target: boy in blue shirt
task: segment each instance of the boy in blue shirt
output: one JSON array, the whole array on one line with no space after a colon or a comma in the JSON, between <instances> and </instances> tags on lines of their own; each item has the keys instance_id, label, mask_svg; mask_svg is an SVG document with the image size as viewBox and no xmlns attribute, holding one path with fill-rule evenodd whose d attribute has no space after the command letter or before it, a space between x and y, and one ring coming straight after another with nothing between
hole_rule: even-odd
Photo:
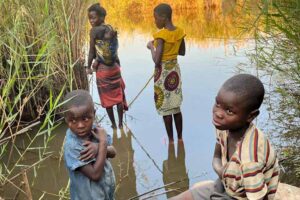
<instances>
[{"instance_id":1,"label":"boy in blue shirt","mask_svg":"<svg viewBox=\"0 0 300 200\"><path fill-rule=\"evenodd\" d=\"M74 90L66 95L64 108L65 114L65 120L69 128L67 131L64 147L64 155L65 163L69 173L70 179L70 192L72 200L79 200L86 199L90 200L97 199L111 200L114 199L115 181L114 173L111 164L106 158L109 157L114 157L116 153L113 146L109 146L111 143L111 139L107 137L106 132L103 128L97 127L93 125L95 116L94 104L92 98L88 92L84 90Z\"/></svg>"}]
</instances>

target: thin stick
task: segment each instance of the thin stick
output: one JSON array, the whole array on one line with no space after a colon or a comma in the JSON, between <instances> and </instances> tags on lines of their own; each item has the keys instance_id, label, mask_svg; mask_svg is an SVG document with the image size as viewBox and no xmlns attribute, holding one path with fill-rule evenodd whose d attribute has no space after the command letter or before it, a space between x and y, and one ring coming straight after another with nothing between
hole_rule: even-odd
<instances>
[{"instance_id":1,"label":"thin stick","mask_svg":"<svg viewBox=\"0 0 300 200\"><path fill-rule=\"evenodd\" d=\"M162 195L168 193L172 192L177 191L182 188L174 188L176 189L172 189L165 191L155 194L152 195L141 199L142 200L150 199L151 198Z\"/></svg>"},{"instance_id":2,"label":"thin stick","mask_svg":"<svg viewBox=\"0 0 300 200\"><path fill-rule=\"evenodd\" d=\"M14 200L16 200L18 197L20 193L20 190L17 190L17 191L13 199ZM20 188L24 185L24 182L21 182L20 184ZM27 194L23 191L25 195ZM2 200L1 197L0 200Z\"/></svg>"},{"instance_id":3,"label":"thin stick","mask_svg":"<svg viewBox=\"0 0 300 200\"><path fill-rule=\"evenodd\" d=\"M28 200L32 200L32 196L29 183L28 180L28 179L27 175L26 170L22 170L22 176L24 184L26 195Z\"/></svg>"},{"instance_id":4,"label":"thin stick","mask_svg":"<svg viewBox=\"0 0 300 200\"><path fill-rule=\"evenodd\" d=\"M159 171L160 171L162 175L163 173L163 172L159 167L155 161L150 155L140 142L136 137L134 134L127 125L127 123L123 121L123 122L127 128L131 133L133 137L136 141L138 144L146 154L148 157L153 163L158 170Z\"/></svg>"},{"instance_id":5,"label":"thin stick","mask_svg":"<svg viewBox=\"0 0 300 200\"><path fill-rule=\"evenodd\" d=\"M31 128L41 123L42 122L38 121L22 129L14 134L12 134L12 135L1 140L0 141L0 145L2 145L5 141L10 139L16 136L26 132Z\"/></svg>"},{"instance_id":6,"label":"thin stick","mask_svg":"<svg viewBox=\"0 0 300 200\"><path fill-rule=\"evenodd\" d=\"M20 188L23 186L23 183L20 184L20 187L15 184L12 182L8 180L9 183L18 190L17 195L16 193L16 197L20 191L21 192L26 195L26 192Z\"/></svg>"},{"instance_id":7,"label":"thin stick","mask_svg":"<svg viewBox=\"0 0 300 200\"><path fill-rule=\"evenodd\" d=\"M180 180L169 183L157 188L151 190L142 194L135 196L129 199L132 200L138 198L145 195L153 192L157 190L164 189L162 188L168 187L175 184L188 180L190 180L201 177L207 175L207 172L203 172L203 173L197 176L190 178L186 177L188 178L180 179Z\"/></svg>"},{"instance_id":8,"label":"thin stick","mask_svg":"<svg viewBox=\"0 0 300 200\"><path fill-rule=\"evenodd\" d=\"M131 107L132 105L135 101L140 95L148 85L154 76L154 73L148 80L144 86L136 96L129 104L128 107Z\"/></svg>"},{"instance_id":9,"label":"thin stick","mask_svg":"<svg viewBox=\"0 0 300 200\"><path fill-rule=\"evenodd\" d=\"M33 164L24 170L28 170L32 168L38 164L42 162L51 156L53 155L51 154L49 155ZM1 185L3 186L7 184L7 181L11 183L12 183L12 181L20 175L23 173L21 172L17 174L16 175L9 179L7 178L5 179L3 184Z\"/></svg>"}]
</instances>

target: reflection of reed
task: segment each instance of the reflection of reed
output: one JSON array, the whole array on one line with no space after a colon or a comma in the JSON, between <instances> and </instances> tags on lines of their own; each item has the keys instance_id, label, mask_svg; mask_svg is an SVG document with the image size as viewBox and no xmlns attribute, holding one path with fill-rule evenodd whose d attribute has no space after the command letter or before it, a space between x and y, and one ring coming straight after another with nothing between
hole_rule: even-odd
<instances>
[{"instance_id":1,"label":"reflection of reed","mask_svg":"<svg viewBox=\"0 0 300 200\"><path fill-rule=\"evenodd\" d=\"M106 9L108 13L107 22L112 24L118 28L122 32L130 32L137 31L145 34L149 34L155 31L155 28L153 16L153 9L158 3L165 2L169 3L173 9L173 20L176 25L184 28L187 34L187 39L193 42L200 43L207 38L220 38L225 39L237 38L241 31L237 26L248 16L241 16L242 11L240 10L240 6L235 6L238 4L237 0L225 0L221 1L213 0L152 0L154 1L136 0L121 1L113 0L103 0L102 4ZM235 15L230 11L235 10ZM226 16L222 14L227 13Z\"/></svg>"},{"instance_id":2,"label":"reflection of reed","mask_svg":"<svg viewBox=\"0 0 300 200\"><path fill-rule=\"evenodd\" d=\"M116 129L113 134L113 146L116 148L117 152L117 156L113 159L111 161L114 171L116 179L116 191L115 195L116 199L128 199L133 196L137 196L136 183L136 177L135 170L133 164L134 155L134 151L132 147L132 134L129 130L126 135L123 129L120 130L121 134L121 136L122 137L118 138Z\"/></svg>"},{"instance_id":3,"label":"reflection of reed","mask_svg":"<svg viewBox=\"0 0 300 200\"><path fill-rule=\"evenodd\" d=\"M168 192L166 193L168 198L169 198L182 192L189 188L189 182L188 175L186 171L185 160L185 154L184 143L182 142L178 142L177 151L177 158L175 155L175 149L174 144L169 144L168 155L168 159L163 162L163 181L165 185L180 180L187 179L174 185L165 187L165 190L168 191L176 189L174 192Z\"/></svg>"}]
</instances>

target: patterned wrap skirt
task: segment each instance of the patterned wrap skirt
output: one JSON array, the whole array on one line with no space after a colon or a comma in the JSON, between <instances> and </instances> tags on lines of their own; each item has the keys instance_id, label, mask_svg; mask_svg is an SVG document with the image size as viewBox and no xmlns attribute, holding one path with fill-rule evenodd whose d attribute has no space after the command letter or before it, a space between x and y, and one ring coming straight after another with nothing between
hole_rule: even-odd
<instances>
[{"instance_id":1,"label":"patterned wrap skirt","mask_svg":"<svg viewBox=\"0 0 300 200\"><path fill-rule=\"evenodd\" d=\"M107 66L103 64L99 64L98 69L97 67L96 77L98 92L99 94L102 107L107 108L109 108L122 102L124 110L128 110L128 108L125 96L125 84L122 78L121 73L120 66L116 63L112 66Z\"/></svg>"},{"instance_id":2,"label":"patterned wrap skirt","mask_svg":"<svg viewBox=\"0 0 300 200\"><path fill-rule=\"evenodd\" d=\"M178 64L177 59L172 59L174 60L163 61L160 66L155 68L154 77L154 96L156 108L159 115L163 116L175 114L179 113L183 97L182 96L182 87L180 69Z\"/></svg>"}]
</instances>

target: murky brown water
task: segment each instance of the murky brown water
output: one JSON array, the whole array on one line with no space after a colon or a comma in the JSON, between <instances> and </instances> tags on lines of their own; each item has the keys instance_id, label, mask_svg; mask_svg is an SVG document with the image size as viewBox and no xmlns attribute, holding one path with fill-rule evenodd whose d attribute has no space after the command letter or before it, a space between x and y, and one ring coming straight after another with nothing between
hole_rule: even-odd
<instances>
[{"instance_id":1,"label":"murky brown water","mask_svg":"<svg viewBox=\"0 0 300 200\"><path fill-rule=\"evenodd\" d=\"M111 161L115 172L117 185L116 192L116 199L128 199L142 194L152 190L154 191L140 198L165 199L179 193L200 180L217 178L211 167L213 149L215 142L214 128L211 122L211 109L214 102L214 98L221 84L237 71L236 67L242 63L249 64L245 54L252 46L252 40L237 38L239 31L234 21L242 16L227 16L222 13L230 13L235 4L229 0L230 5L218 3L211 9L204 7L203 1L187 1L180 1L183 9L175 10L175 23L187 30L187 47L186 56L178 58L181 67L183 86L183 95L184 99L182 109L184 124L183 132L184 144L167 145L167 138L162 118L156 113L153 96L153 81L149 84L127 113L126 118L126 125L124 129L115 131L109 128L109 122L106 116L101 123L113 137L113 143L118 153L116 158ZM151 32L155 30L151 12L146 14L139 12L136 17L130 18L125 9L133 5L122 2L118 14L114 13L111 7L107 8L109 15L107 21L118 27L120 44L119 53L122 66L122 74L126 84L126 94L129 102L138 94L153 73L153 65L150 54L146 47L147 41L151 40ZM43 162L40 168L31 170L28 174L34 199L39 199L42 195L44 199L58 199L59 190L68 185L68 175L59 154L62 147L66 126L62 125L54 131L55 136L51 142L48 150L54 152L52 156ZM15 198L15 190L11 185L0 192L3 197ZM93 76L91 80L91 92L96 103L100 103ZM26 154L25 162L31 162L38 159L39 153ZM257 122L259 126L261 120L266 118L268 113L263 109L262 113ZM97 108L97 114L102 117L106 114L103 108ZM26 136L23 140L18 140L17 145L21 147L22 143L26 143ZM127 15L124 21L119 19L120 15ZM16 199L24 198L21 193ZM147 4L144 10L149 9ZM175 182L179 183L164 186ZM106 0L103 4L108 6ZM113 13L117 17L112 17Z\"/></svg>"}]
</instances>

